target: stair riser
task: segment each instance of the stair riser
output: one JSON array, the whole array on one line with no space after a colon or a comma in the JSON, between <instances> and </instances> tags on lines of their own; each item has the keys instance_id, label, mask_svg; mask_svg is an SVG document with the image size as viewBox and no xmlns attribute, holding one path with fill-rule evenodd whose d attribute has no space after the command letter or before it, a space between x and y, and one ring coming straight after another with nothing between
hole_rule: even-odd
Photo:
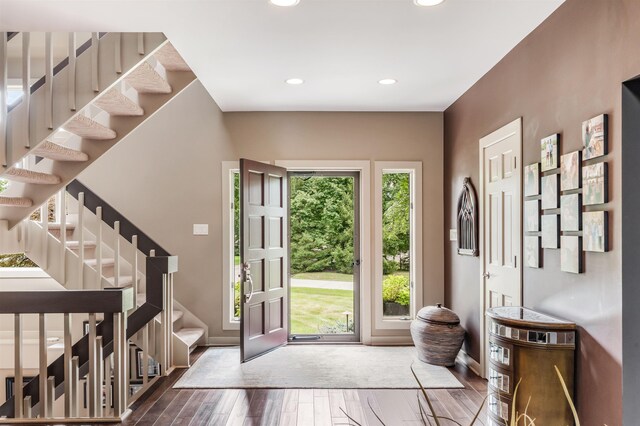
<instances>
[{"instance_id":1,"label":"stair riser","mask_svg":"<svg viewBox=\"0 0 640 426\"><path fill-rule=\"evenodd\" d=\"M94 247L86 247L84 250L84 255L85 259L88 259L95 258L96 252L96 248ZM77 248L73 248L72 251L77 254L79 253L79 249Z\"/></svg>"},{"instance_id":2,"label":"stair riser","mask_svg":"<svg viewBox=\"0 0 640 426\"><path fill-rule=\"evenodd\" d=\"M61 230L57 229L53 230L49 230L49 233L58 239L60 239L62 233ZM68 241L73 236L74 230L72 229L67 229L66 233L67 239Z\"/></svg>"}]
</instances>

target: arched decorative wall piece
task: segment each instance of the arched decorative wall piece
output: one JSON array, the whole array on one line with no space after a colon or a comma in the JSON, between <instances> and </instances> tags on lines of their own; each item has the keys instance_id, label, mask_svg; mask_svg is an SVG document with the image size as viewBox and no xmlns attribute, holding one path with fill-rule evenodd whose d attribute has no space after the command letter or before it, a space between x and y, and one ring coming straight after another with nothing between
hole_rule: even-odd
<instances>
[{"instance_id":1,"label":"arched decorative wall piece","mask_svg":"<svg viewBox=\"0 0 640 426\"><path fill-rule=\"evenodd\" d=\"M478 243L478 223L477 200L475 191L469 177L465 177L462 190L458 199L457 212L457 232L458 254L462 255L479 256Z\"/></svg>"}]
</instances>

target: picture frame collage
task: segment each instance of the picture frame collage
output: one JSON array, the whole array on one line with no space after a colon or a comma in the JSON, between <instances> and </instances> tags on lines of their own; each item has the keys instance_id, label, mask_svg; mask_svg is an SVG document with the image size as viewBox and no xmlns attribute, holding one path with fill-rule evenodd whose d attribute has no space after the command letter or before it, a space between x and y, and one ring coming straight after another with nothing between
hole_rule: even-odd
<instances>
[{"instance_id":1,"label":"picture frame collage","mask_svg":"<svg viewBox=\"0 0 640 426\"><path fill-rule=\"evenodd\" d=\"M582 123L582 149L560 155L560 134L556 133L540 140L540 162L527 165L524 170L524 265L531 268L542 268L542 249L559 249L561 271L577 274L584 272L584 252L605 252L609 250L608 239L608 211L599 208L608 202L608 168L605 159L608 152L608 114L601 114Z\"/></svg>"}]
</instances>

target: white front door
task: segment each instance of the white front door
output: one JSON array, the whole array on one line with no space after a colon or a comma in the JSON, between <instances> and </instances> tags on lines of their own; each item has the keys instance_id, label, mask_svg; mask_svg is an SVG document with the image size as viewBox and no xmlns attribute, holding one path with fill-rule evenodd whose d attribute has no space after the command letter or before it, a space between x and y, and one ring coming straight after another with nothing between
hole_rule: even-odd
<instances>
[{"instance_id":1,"label":"white front door","mask_svg":"<svg viewBox=\"0 0 640 426\"><path fill-rule=\"evenodd\" d=\"M480 140L480 150L481 198L480 202L481 236L480 252L481 256L481 285L482 289L481 302L481 323L483 332L481 338L481 371L486 375L488 336L488 329L484 314L486 309L498 306L520 306L522 302L521 218L522 200L521 192L522 146L522 119L518 119Z\"/></svg>"}]
</instances>

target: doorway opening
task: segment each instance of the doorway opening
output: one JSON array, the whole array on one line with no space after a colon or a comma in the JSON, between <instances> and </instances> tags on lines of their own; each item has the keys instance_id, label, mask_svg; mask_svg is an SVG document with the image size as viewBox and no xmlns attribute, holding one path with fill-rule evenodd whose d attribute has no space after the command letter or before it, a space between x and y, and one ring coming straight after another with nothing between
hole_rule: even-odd
<instances>
[{"instance_id":1,"label":"doorway opening","mask_svg":"<svg viewBox=\"0 0 640 426\"><path fill-rule=\"evenodd\" d=\"M360 215L359 196L359 172L346 172L316 171L312 172L289 172L289 303L289 340L293 342L360 342L360 264L359 219Z\"/></svg>"}]
</instances>

